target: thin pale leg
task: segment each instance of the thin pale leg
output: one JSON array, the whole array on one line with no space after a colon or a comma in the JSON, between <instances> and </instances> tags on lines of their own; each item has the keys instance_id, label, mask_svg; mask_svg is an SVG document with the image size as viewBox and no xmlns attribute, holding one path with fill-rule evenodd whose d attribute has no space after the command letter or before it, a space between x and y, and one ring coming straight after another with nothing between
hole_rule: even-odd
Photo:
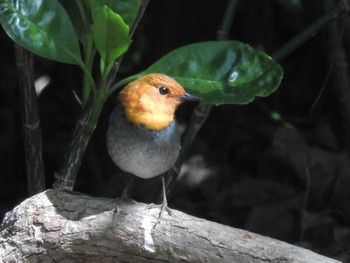
<instances>
[{"instance_id":1,"label":"thin pale leg","mask_svg":"<svg viewBox=\"0 0 350 263\"><path fill-rule=\"evenodd\" d=\"M169 209L166 195L165 178L164 174L163 176L162 174L162 186L163 198L161 206L161 209L159 214L158 219L154 226L154 227L161 221L163 214L165 210L171 215L171 210Z\"/></svg>"},{"instance_id":2,"label":"thin pale leg","mask_svg":"<svg viewBox=\"0 0 350 263\"><path fill-rule=\"evenodd\" d=\"M130 187L133 181L134 177L134 175L132 175L128 183L124 189L121 197L122 200L128 200L128 190Z\"/></svg>"}]
</instances>

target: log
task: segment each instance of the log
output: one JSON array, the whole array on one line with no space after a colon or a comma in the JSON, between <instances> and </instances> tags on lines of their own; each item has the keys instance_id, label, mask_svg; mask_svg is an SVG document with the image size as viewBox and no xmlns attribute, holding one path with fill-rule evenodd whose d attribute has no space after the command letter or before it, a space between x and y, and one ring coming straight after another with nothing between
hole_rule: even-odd
<instances>
[{"instance_id":1,"label":"log","mask_svg":"<svg viewBox=\"0 0 350 263\"><path fill-rule=\"evenodd\" d=\"M173 209L171 215L164 213L162 221L153 228L159 214L160 206L127 201L92 197L74 192L71 193L56 189L43 192L26 200L9 212L2 223L0 231L0 254L1 262L147 262L282 262L300 262L317 263L340 262L317 254L311 251L280 241L243 230L237 229L191 216Z\"/></svg>"}]
</instances>

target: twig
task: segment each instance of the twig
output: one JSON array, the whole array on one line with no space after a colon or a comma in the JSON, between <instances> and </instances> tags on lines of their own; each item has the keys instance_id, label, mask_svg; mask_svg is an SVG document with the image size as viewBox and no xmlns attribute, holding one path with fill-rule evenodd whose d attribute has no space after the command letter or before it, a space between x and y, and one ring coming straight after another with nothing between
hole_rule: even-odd
<instances>
[{"instance_id":1,"label":"twig","mask_svg":"<svg viewBox=\"0 0 350 263\"><path fill-rule=\"evenodd\" d=\"M226 12L221 23L220 28L217 32L217 40L227 40L229 35L229 32L231 27L235 12L237 4L239 3L239 0L230 0L227 7Z\"/></svg>"},{"instance_id":2,"label":"twig","mask_svg":"<svg viewBox=\"0 0 350 263\"><path fill-rule=\"evenodd\" d=\"M289 41L286 44L276 51L274 53L272 56L275 60L279 61L281 60L290 54L304 43L311 38L333 19L337 17L340 13L347 9L348 2L344 1L339 1L336 5L322 16L315 21L301 32Z\"/></svg>"}]
</instances>

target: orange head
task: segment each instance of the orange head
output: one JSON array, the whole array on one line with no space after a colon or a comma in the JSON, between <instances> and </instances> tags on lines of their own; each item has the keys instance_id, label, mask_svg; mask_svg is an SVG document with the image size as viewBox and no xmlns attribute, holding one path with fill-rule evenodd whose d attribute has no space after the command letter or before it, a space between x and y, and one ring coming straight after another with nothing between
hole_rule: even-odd
<instances>
[{"instance_id":1,"label":"orange head","mask_svg":"<svg viewBox=\"0 0 350 263\"><path fill-rule=\"evenodd\" d=\"M151 130L161 130L167 127L170 123L174 121L174 116L176 108L185 100L198 100L198 98L190 95L185 92L184 88L173 79L163 74L153 73L141 77L130 83L121 91L119 96L125 109L125 115L127 120L135 124L142 125Z\"/></svg>"}]
</instances>

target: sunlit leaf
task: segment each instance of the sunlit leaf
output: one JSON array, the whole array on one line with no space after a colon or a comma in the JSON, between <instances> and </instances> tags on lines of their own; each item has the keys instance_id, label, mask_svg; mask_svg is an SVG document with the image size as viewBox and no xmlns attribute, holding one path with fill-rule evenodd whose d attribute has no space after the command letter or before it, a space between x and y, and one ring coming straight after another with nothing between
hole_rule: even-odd
<instances>
[{"instance_id":1,"label":"sunlit leaf","mask_svg":"<svg viewBox=\"0 0 350 263\"><path fill-rule=\"evenodd\" d=\"M126 52L131 42L129 35L129 27L124 22L122 18L117 14L113 12L113 10L106 6L105 6L97 12L93 21L92 29L94 42L101 57L104 64L102 67L108 72L115 60L125 52Z\"/></svg>"},{"instance_id":2,"label":"sunlit leaf","mask_svg":"<svg viewBox=\"0 0 350 263\"><path fill-rule=\"evenodd\" d=\"M57 0L2 0L0 3L0 21L3 27L12 40L35 54L57 61L73 64L82 64L81 60L80 51L77 38L71 22L66 12Z\"/></svg>"}]
</instances>

